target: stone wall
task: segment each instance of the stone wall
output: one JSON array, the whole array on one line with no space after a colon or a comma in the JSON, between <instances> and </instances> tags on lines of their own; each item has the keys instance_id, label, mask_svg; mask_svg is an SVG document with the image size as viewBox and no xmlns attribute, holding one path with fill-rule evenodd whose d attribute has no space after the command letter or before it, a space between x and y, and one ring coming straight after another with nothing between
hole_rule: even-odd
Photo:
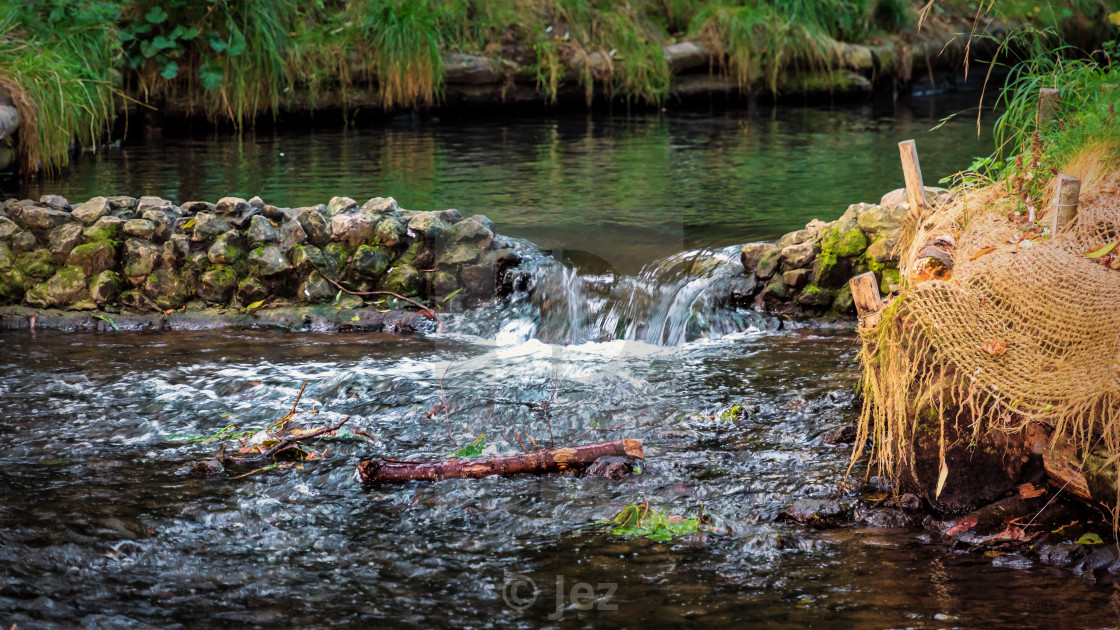
<instances>
[{"instance_id":1,"label":"stone wall","mask_svg":"<svg viewBox=\"0 0 1120 630\"><path fill-rule=\"evenodd\" d=\"M904 200L904 191L900 189L886 194L878 204L860 203L851 205L839 219L828 223L814 219L803 229L788 233L775 242L748 243L742 247L741 260L745 271L753 280L745 284L746 292L736 297L740 302L750 302L755 308L778 313L817 316L829 315L852 316L855 312L848 281L851 277L869 271L875 271L883 295L896 290L899 279L897 246L902 235L902 222L909 209ZM927 188L926 193L930 197L946 194L943 189Z\"/></svg>"},{"instance_id":2,"label":"stone wall","mask_svg":"<svg viewBox=\"0 0 1120 630\"><path fill-rule=\"evenodd\" d=\"M97 197L74 206L55 194L37 200L7 200L0 209L0 304L53 309L149 312L228 307L257 308L331 303L348 309L372 304L386 309L411 306L386 295L359 297L340 292L324 275L357 292L388 291L445 309L492 298L500 272L520 261L515 252L498 247L490 220L480 215L464 218L456 210L421 212L402 210L393 198L374 198L361 205L343 196L313 207L283 208L265 204L261 199L224 198L214 203L195 201L177 205L160 197Z\"/></svg>"}]
</instances>

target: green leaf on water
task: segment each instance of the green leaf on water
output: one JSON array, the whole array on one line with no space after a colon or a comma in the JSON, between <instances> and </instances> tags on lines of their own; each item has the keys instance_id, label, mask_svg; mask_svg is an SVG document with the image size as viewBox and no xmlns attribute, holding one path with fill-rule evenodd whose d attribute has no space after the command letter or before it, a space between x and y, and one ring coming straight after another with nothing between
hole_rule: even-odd
<instances>
[{"instance_id":1,"label":"green leaf on water","mask_svg":"<svg viewBox=\"0 0 1120 630\"><path fill-rule=\"evenodd\" d=\"M105 315L99 314L94 314L93 317L100 320L104 321L110 325L114 331L119 331L119 329L113 320L109 317Z\"/></svg>"},{"instance_id":2,"label":"green leaf on water","mask_svg":"<svg viewBox=\"0 0 1120 630\"><path fill-rule=\"evenodd\" d=\"M1101 538L1098 534L1092 533L1086 533L1077 540L1075 544L1089 545L1098 544L1102 544L1103 542Z\"/></svg>"},{"instance_id":3,"label":"green leaf on water","mask_svg":"<svg viewBox=\"0 0 1120 630\"><path fill-rule=\"evenodd\" d=\"M484 434L480 434L470 445L461 448L453 453L450 457L465 458L474 458L480 456L486 443L486 439Z\"/></svg>"}]
</instances>

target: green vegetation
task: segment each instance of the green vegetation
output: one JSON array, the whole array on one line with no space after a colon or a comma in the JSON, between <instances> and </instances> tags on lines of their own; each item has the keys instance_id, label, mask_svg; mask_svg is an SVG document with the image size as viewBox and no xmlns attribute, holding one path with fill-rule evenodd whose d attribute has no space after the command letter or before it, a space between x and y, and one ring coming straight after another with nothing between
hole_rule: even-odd
<instances>
[{"instance_id":1,"label":"green vegetation","mask_svg":"<svg viewBox=\"0 0 1120 630\"><path fill-rule=\"evenodd\" d=\"M658 106L669 92L672 78L662 47L679 41L700 41L721 60L716 69L734 77L744 92L759 84L776 91L783 76L797 70L830 71L837 66L839 43L886 37L916 24L922 1L910 0L635 0L625 3L602 0L316 0L307 3L288 0L37 0L0 7L0 86L12 92L22 111L39 111L39 120L29 120L34 131L20 133L23 165L56 168L66 163L73 138L86 147L104 136L122 97L154 105L169 103L240 127L291 102L312 108L328 94L332 103L345 103L355 89L372 89L384 109L425 107L440 100L447 53L477 54L516 62L494 67L499 76L536 76L541 96L555 101L562 80L574 76L590 101L598 95ZM1049 28L1083 14L1095 15L1095 3L1075 0L1043 11L1026 2L998 3L997 16ZM926 16L971 14L975 9L963 2L938 2Z\"/></svg>"},{"instance_id":2,"label":"green vegetation","mask_svg":"<svg viewBox=\"0 0 1120 630\"><path fill-rule=\"evenodd\" d=\"M694 518L690 518L669 514L648 505L627 504L613 519L605 523L612 526L611 533L622 536L643 537L660 542L667 542L678 536L694 534L711 529L711 519L703 514Z\"/></svg>"}]
</instances>

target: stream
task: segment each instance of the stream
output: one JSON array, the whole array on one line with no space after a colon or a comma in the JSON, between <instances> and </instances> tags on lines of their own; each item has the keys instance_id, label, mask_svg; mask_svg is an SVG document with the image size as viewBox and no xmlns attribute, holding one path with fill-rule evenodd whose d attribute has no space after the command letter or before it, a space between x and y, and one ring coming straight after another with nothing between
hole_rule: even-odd
<instances>
[{"instance_id":1,"label":"stream","mask_svg":"<svg viewBox=\"0 0 1120 630\"><path fill-rule=\"evenodd\" d=\"M779 111L753 118L732 115L482 122L471 126L416 124L297 137L148 140L84 156L60 179L21 185L22 197L50 189L76 201L95 194L159 194L179 201L238 193L285 205L319 203L336 194L393 194L406 208L458 207L464 214L487 213L526 255L522 270L532 288L473 311L446 315L440 329L418 335L225 332L70 334L48 331L0 332L0 623L26 628L401 627L405 628L672 627L1110 627L1120 614L1117 592L1016 556L955 555L917 529L812 530L778 522L778 512L800 497L836 497L848 465L849 447L824 443L824 432L857 419L858 337L844 326L790 321L736 308L716 298L741 281L736 244L778 235L815 217L832 220L851 202L873 200L896 185L897 141L904 135L943 149L922 160L932 182L989 149L967 119L927 132L959 102L941 99L883 113L875 108ZM563 476L492 478L365 488L354 478L357 463L374 457L443 458L485 434L484 456L520 452L515 432L543 445L639 437L647 455L640 473L617 480ZM316 443L317 457L298 466L197 480L183 468L215 454L217 443L202 441L224 427L262 429L287 414L305 382L297 423L317 427L350 418L339 437ZM628 504L645 503L668 514L710 516L718 530L661 541L617 535L606 522ZM279 163L279 149L301 167L297 177Z\"/></svg>"}]
</instances>

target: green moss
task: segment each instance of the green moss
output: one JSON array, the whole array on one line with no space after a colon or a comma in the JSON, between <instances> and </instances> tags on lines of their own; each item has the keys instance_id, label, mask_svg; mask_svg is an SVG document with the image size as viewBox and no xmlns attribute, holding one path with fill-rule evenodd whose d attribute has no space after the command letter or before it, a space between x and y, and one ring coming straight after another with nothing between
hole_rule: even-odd
<instances>
[{"instance_id":1,"label":"green moss","mask_svg":"<svg viewBox=\"0 0 1120 630\"><path fill-rule=\"evenodd\" d=\"M891 285L900 285L901 281L901 276L899 271L897 268L887 267L883 267L881 273L880 290L884 295L890 293L890 289Z\"/></svg>"},{"instance_id":2,"label":"green moss","mask_svg":"<svg viewBox=\"0 0 1120 630\"><path fill-rule=\"evenodd\" d=\"M40 249L25 253L20 256L17 263L17 267L28 277L41 280L45 280L52 276L57 268L57 264L53 256L49 251Z\"/></svg>"},{"instance_id":3,"label":"green moss","mask_svg":"<svg viewBox=\"0 0 1120 630\"><path fill-rule=\"evenodd\" d=\"M808 285L804 288L802 292L808 294L814 294L818 293L823 289L815 283Z\"/></svg>"}]
</instances>

